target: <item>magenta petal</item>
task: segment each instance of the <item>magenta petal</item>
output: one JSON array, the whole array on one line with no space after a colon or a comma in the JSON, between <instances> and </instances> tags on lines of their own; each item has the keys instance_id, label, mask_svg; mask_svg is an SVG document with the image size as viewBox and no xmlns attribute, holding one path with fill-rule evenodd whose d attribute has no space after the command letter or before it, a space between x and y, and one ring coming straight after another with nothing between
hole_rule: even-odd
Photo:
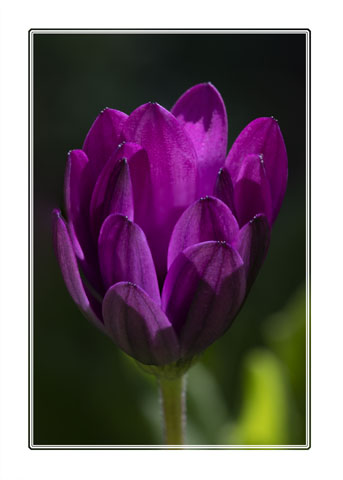
<instances>
[{"instance_id":1,"label":"magenta petal","mask_svg":"<svg viewBox=\"0 0 343 480\"><path fill-rule=\"evenodd\" d=\"M150 250L144 233L140 227L129 220L125 216L113 214L106 219L100 231L98 247L99 251L99 259L100 267L105 286L107 288L116 283L122 281L127 281L135 283L145 290L156 303L160 304L160 297L156 273Z\"/></svg>"},{"instance_id":2,"label":"magenta petal","mask_svg":"<svg viewBox=\"0 0 343 480\"><path fill-rule=\"evenodd\" d=\"M148 219L147 211L151 210L153 204L151 196L151 181L149 160L145 151L140 145L129 142L124 142L120 144L115 152L104 167L97 181L93 192L90 210L90 215L93 234L96 239L104 219L111 213L120 213L129 217L129 219L134 220L144 229ZM127 159L127 164L123 164L119 165L122 159Z\"/></svg>"},{"instance_id":3,"label":"magenta petal","mask_svg":"<svg viewBox=\"0 0 343 480\"><path fill-rule=\"evenodd\" d=\"M70 294L74 301L84 314L88 318L100 328L102 329L102 323L94 312L91 306L90 301L89 291L86 292L79 271L73 247L66 225L59 210L53 210L53 230L54 248L61 270L65 284ZM92 303L96 303L95 299L91 299Z\"/></svg>"},{"instance_id":4,"label":"magenta petal","mask_svg":"<svg viewBox=\"0 0 343 480\"><path fill-rule=\"evenodd\" d=\"M247 155L242 162L240 170L237 176L234 188L234 200L236 215L240 226L243 226L257 214L261 213L265 214L271 225L272 219L272 202L269 182L267 178L263 159L262 155L254 155Z\"/></svg>"},{"instance_id":5,"label":"magenta petal","mask_svg":"<svg viewBox=\"0 0 343 480\"><path fill-rule=\"evenodd\" d=\"M128 116L124 113L120 111L108 108L105 108L98 116L94 122L87 135L83 147L83 149L88 156L94 177L96 178L102 169L104 165L116 149L120 139L121 131L123 124Z\"/></svg>"},{"instance_id":6,"label":"magenta petal","mask_svg":"<svg viewBox=\"0 0 343 480\"><path fill-rule=\"evenodd\" d=\"M213 197L206 196L192 204L182 215L176 224L173 231L170 242L168 252L168 268L179 254L189 246L211 240L224 241L230 244L234 241L238 233L239 229L237 222L230 210L221 200Z\"/></svg>"},{"instance_id":7,"label":"magenta petal","mask_svg":"<svg viewBox=\"0 0 343 480\"><path fill-rule=\"evenodd\" d=\"M233 193L233 186L230 174L226 168L220 168L219 173L218 171L216 183L214 191L214 196L221 200L230 208L231 212L235 215L235 211Z\"/></svg>"},{"instance_id":8,"label":"magenta petal","mask_svg":"<svg viewBox=\"0 0 343 480\"><path fill-rule=\"evenodd\" d=\"M142 227L144 231L150 224L149 220L150 216L147 212L150 212L154 207L152 195L151 176L149 160L146 152L140 145L130 142L124 142L119 145L115 155L117 161L121 158L127 158L130 174L132 187L133 201L134 206L133 209L134 221ZM129 212L125 214L131 219Z\"/></svg>"},{"instance_id":9,"label":"magenta petal","mask_svg":"<svg viewBox=\"0 0 343 480\"><path fill-rule=\"evenodd\" d=\"M119 162L115 156L106 163L95 185L90 206L90 222L93 235L96 242L102 224L106 217L112 213L122 214L133 221L133 194L130 173L127 158L122 158Z\"/></svg>"},{"instance_id":10,"label":"magenta petal","mask_svg":"<svg viewBox=\"0 0 343 480\"><path fill-rule=\"evenodd\" d=\"M120 282L110 288L106 294L103 303L103 315L106 328L109 334L117 345L129 355L144 364L162 365L170 363L178 359L179 351L178 339L170 322L159 306L138 286L131 283Z\"/></svg>"},{"instance_id":11,"label":"magenta petal","mask_svg":"<svg viewBox=\"0 0 343 480\"><path fill-rule=\"evenodd\" d=\"M234 186L240 171L243 160L249 154L263 154L267 177L270 184L272 200L272 221L274 222L279 211L286 189L288 173L287 158L286 150L282 134L277 121L272 117L263 117L254 120L246 126L235 141L227 157L225 164L231 175Z\"/></svg>"},{"instance_id":12,"label":"magenta petal","mask_svg":"<svg viewBox=\"0 0 343 480\"><path fill-rule=\"evenodd\" d=\"M170 320L179 336L182 353L183 357L189 357L203 350L216 340L231 324L240 307L245 295L245 274L243 262L236 250L224 242L215 242L211 241L191 246L181 253L175 260L167 274L162 294L162 307Z\"/></svg>"},{"instance_id":13,"label":"magenta petal","mask_svg":"<svg viewBox=\"0 0 343 480\"><path fill-rule=\"evenodd\" d=\"M227 146L228 127L226 109L221 96L217 89L210 83L202 83L194 86L184 93L178 100L171 111L183 126L185 130L192 140L195 147L198 158L198 195L201 196L212 194L219 168L223 165L225 158Z\"/></svg>"},{"instance_id":14,"label":"magenta petal","mask_svg":"<svg viewBox=\"0 0 343 480\"><path fill-rule=\"evenodd\" d=\"M269 247L271 230L267 219L265 215L261 214L257 215L251 220L240 230L235 243L235 247L243 259L247 282L247 294L250 289L264 261Z\"/></svg>"},{"instance_id":15,"label":"magenta petal","mask_svg":"<svg viewBox=\"0 0 343 480\"><path fill-rule=\"evenodd\" d=\"M141 149L128 159L130 170L133 191L134 209L134 221L142 227L144 231L148 232L151 224L150 213L154 208L150 166L148 157L145 149Z\"/></svg>"},{"instance_id":16,"label":"magenta petal","mask_svg":"<svg viewBox=\"0 0 343 480\"><path fill-rule=\"evenodd\" d=\"M130 115L123 128L124 139L140 144L147 152L150 164L153 207L147 214L144 229L147 235L160 279L165 275L167 264L167 249L172 229L178 218L185 208L194 201L196 190L196 155L192 142L182 127L172 114L157 104L150 103L141 106Z\"/></svg>"},{"instance_id":17,"label":"magenta petal","mask_svg":"<svg viewBox=\"0 0 343 480\"><path fill-rule=\"evenodd\" d=\"M84 243L84 240L87 235L86 228L86 221L84 209L84 194L86 166L88 162L88 156L81 150L73 150L68 153L68 157L65 175L64 192L65 205L68 223L68 228L75 252L78 258L82 260L84 259L84 254L80 242Z\"/></svg>"},{"instance_id":18,"label":"magenta petal","mask_svg":"<svg viewBox=\"0 0 343 480\"><path fill-rule=\"evenodd\" d=\"M88 282L100 293L102 293L103 288L101 279L99 273L97 258L97 252L92 237L90 227L89 210L90 196L94 180L91 175L92 173L89 167L89 161L87 155L81 150L73 150L69 152L65 176L65 186L64 190L65 196L65 203L68 222L68 228L74 249L83 271L87 278Z\"/></svg>"}]
</instances>

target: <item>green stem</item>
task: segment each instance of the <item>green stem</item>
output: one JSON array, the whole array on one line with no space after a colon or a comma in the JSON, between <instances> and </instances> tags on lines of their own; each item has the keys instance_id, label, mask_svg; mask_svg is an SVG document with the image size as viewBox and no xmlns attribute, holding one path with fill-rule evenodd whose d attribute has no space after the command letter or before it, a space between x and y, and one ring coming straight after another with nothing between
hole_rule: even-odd
<instances>
[{"instance_id":1,"label":"green stem","mask_svg":"<svg viewBox=\"0 0 343 480\"><path fill-rule=\"evenodd\" d=\"M160 378L159 381L162 405L162 410L164 422L164 436L166 445L184 445L184 432L186 420L185 401L185 375L172 379Z\"/></svg>"}]
</instances>

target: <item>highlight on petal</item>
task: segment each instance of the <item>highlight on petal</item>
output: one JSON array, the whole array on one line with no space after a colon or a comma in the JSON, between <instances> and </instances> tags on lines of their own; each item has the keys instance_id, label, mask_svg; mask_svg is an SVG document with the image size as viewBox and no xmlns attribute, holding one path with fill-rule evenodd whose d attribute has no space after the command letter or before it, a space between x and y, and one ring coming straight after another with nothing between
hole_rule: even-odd
<instances>
[{"instance_id":1,"label":"highlight on petal","mask_svg":"<svg viewBox=\"0 0 343 480\"><path fill-rule=\"evenodd\" d=\"M271 231L266 215L260 214L253 218L240 230L235 243L235 247L243 259L247 282L247 293L248 293L264 261L269 247Z\"/></svg>"},{"instance_id":2,"label":"highlight on petal","mask_svg":"<svg viewBox=\"0 0 343 480\"><path fill-rule=\"evenodd\" d=\"M133 221L133 209L134 211L132 186L130 173L127 159L123 158L119 161L115 156L106 163L95 185L90 206L90 224L94 240L97 241L101 226L106 217L113 213L121 214Z\"/></svg>"},{"instance_id":3,"label":"highlight on petal","mask_svg":"<svg viewBox=\"0 0 343 480\"><path fill-rule=\"evenodd\" d=\"M191 246L182 252L176 259L167 274L162 294L162 307L177 332L180 341L181 353L184 357L189 357L202 351L222 335L231 324L243 301L245 294L246 282L243 261L236 250L224 242L215 242L211 241Z\"/></svg>"},{"instance_id":4,"label":"highlight on petal","mask_svg":"<svg viewBox=\"0 0 343 480\"><path fill-rule=\"evenodd\" d=\"M257 214L262 213L266 215L271 225L272 221L272 202L269 182L267 178L264 164L263 155L254 155L247 155L242 162L240 170L237 176L234 188L234 200L236 215L240 226L243 226Z\"/></svg>"},{"instance_id":5,"label":"highlight on petal","mask_svg":"<svg viewBox=\"0 0 343 480\"><path fill-rule=\"evenodd\" d=\"M233 186L231 178L229 173L226 168L220 168L217 175L217 178L214 190L214 196L221 200L230 208L231 212L235 215L235 211L233 194Z\"/></svg>"},{"instance_id":6,"label":"highlight on petal","mask_svg":"<svg viewBox=\"0 0 343 480\"><path fill-rule=\"evenodd\" d=\"M55 251L65 284L69 293L74 301L84 314L88 318L98 327L102 330L102 323L95 313L90 303L90 292L86 292L81 278L76 259L71 240L65 223L59 210L53 210L53 233L54 247ZM91 302L96 303L94 297Z\"/></svg>"},{"instance_id":7,"label":"highlight on petal","mask_svg":"<svg viewBox=\"0 0 343 480\"><path fill-rule=\"evenodd\" d=\"M287 155L283 137L277 121L272 117L262 117L256 119L246 126L235 141L229 153L225 163L226 168L229 170L234 186L240 171L242 163L248 154L262 154L263 156L267 177L270 184L272 200L272 222L274 222L279 211L286 189L288 173L287 159Z\"/></svg>"},{"instance_id":8,"label":"highlight on petal","mask_svg":"<svg viewBox=\"0 0 343 480\"><path fill-rule=\"evenodd\" d=\"M182 215L179 219L174 228L171 238L168 251L168 269L179 254L189 246L211 240L224 241L231 244L237 236L239 229L236 219L233 215L228 207L220 200L214 197L206 196L192 204Z\"/></svg>"},{"instance_id":9,"label":"highlight on petal","mask_svg":"<svg viewBox=\"0 0 343 480\"><path fill-rule=\"evenodd\" d=\"M98 242L99 262L103 280L106 288L108 288L114 284L121 281L130 281L140 286L158 304L160 304L160 296L155 268L150 250L144 233L140 227L132 222L126 217L122 215L112 214L105 221L101 229Z\"/></svg>"},{"instance_id":10,"label":"highlight on petal","mask_svg":"<svg viewBox=\"0 0 343 480\"><path fill-rule=\"evenodd\" d=\"M151 175L151 183L154 207L146 215L145 222L142 226L147 235L160 279L164 277L166 270L167 249L172 229L178 218L185 208L195 200L196 188L196 154L192 142L180 124L173 115L158 104L149 103L139 107L130 115L123 128L123 135L126 141L138 143L146 150L149 160Z\"/></svg>"},{"instance_id":11,"label":"highlight on petal","mask_svg":"<svg viewBox=\"0 0 343 480\"><path fill-rule=\"evenodd\" d=\"M179 344L174 330L170 322L159 306L138 286L128 282L120 282L111 287L106 294L103 303L103 315L106 329L116 344L126 353L142 363L153 365L162 365L170 363L178 359L179 355Z\"/></svg>"},{"instance_id":12,"label":"highlight on petal","mask_svg":"<svg viewBox=\"0 0 343 480\"><path fill-rule=\"evenodd\" d=\"M89 158L93 176L97 177L104 165L109 159L114 152L120 140L121 129L128 116L122 112L115 109L105 108L98 116L91 127L87 135L83 145L83 149Z\"/></svg>"},{"instance_id":13,"label":"highlight on petal","mask_svg":"<svg viewBox=\"0 0 343 480\"><path fill-rule=\"evenodd\" d=\"M171 111L183 126L193 142L198 158L198 196L211 195L214 187L218 170L223 165L226 155L228 131L228 125L225 105L221 96L217 89L210 83L202 83L194 86L185 92L178 100Z\"/></svg>"}]
</instances>

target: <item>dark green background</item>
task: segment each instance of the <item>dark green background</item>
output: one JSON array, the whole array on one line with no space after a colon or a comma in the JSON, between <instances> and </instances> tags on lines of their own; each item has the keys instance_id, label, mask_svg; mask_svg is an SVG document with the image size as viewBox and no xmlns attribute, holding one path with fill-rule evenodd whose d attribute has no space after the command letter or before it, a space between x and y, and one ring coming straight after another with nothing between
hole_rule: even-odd
<instances>
[{"instance_id":1,"label":"dark green background","mask_svg":"<svg viewBox=\"0 0 343 480\"><path fill-rule=\"evenodd\" d=\"M139 105L148 101L156 101L169 109L180 95L193 84L211 80L221 93L227 108L229 123L229 147L246 124L256 117L274 115L278 120L285 139L289 160L289 182L283 206L274 227L268 257L244 307L229 332L206 351L201 360L188 374L188 443L196 444L303 444L305 440L305 98L305 34L55 34L34 34L34 372L34 444L111 444L162 444L158 396L154 378L141 373L130 359L83 318L67 293L52 249L51 230L51 209L63 205L63 178L68 149L81 148L87 131L101 109L108 106L129 113Z\"/></svg>"}]
</instances>

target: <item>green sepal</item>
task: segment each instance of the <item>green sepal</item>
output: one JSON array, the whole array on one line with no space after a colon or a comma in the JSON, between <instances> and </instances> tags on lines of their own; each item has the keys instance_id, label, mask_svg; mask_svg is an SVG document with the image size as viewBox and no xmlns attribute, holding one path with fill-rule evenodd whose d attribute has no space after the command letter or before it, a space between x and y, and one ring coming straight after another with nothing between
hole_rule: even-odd
<instances>
[{"instance_id":1,"label":"green sepal","mask_svg":"<svg viewBox=\"0 0 343 480\"><path fill-rule=\"evenodd\" d=\"M187 372L189 368L197 362L200 356L201 355L197 355L187 359L180 359L173 363L161 366L153 365L149 365L143 364L137 361L136 362L139 368L145 372L153 375L160 379L165 379L172 380L182 376Z\"/></svg>"}]
</instances>

